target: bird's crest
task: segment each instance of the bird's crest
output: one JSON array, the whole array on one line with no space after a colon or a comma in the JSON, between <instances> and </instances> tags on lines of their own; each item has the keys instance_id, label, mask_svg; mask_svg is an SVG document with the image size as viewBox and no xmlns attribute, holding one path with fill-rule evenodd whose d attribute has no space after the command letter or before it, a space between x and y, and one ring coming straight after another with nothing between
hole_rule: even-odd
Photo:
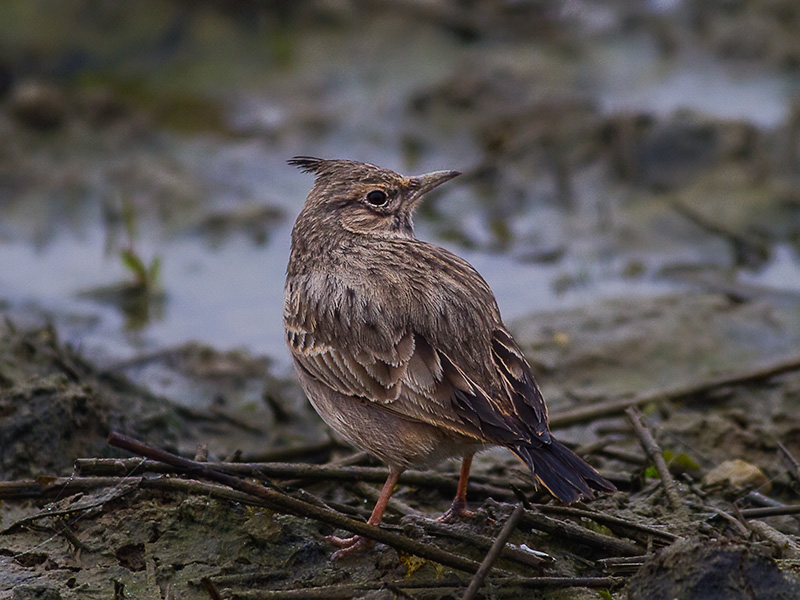
<instances>
[{"instance_id":1,"label":"bird's crest","mask_svg":"<svg viewBox=\"0 0 800 600\"><path fill-rule=\"evenodd\" d=\"M403 176L393 171L368 163L345 159L325 159L307 156L297 156L287 160L288 164L295 166L304 172L314 174L318 180L357 181L366 184L374 184L389 183L406 180Z\"/></svg>"},{"instance_id":2,"label":"bird's crest","mask_svg":"<svg viewBox=\"0 0 800 600\"><path fill-rule=\"evenodd\" d=\"M319 174L320 171L329 161L320 158L308 156L295 156L287 161L288 164L298 168L305 173L312 173Z\"/></svg>"}]
</instances>

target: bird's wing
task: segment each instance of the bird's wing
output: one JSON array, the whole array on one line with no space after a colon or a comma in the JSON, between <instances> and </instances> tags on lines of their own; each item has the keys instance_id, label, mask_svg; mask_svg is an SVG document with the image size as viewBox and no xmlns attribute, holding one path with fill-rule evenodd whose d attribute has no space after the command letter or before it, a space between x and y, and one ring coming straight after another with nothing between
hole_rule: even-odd
<instances>
[{"instance_id":1,"label":"bird's wing","mask_svg":"<svg viewBox=\"0 0 800 600\"><path fill-rule=\"evenodd\" d=\"M337 344L328 341L300 326L287 326L287 341L296 364L313 377L333 390L345 395L365 398L380 404L390 403L397 398L401 389L401 381L415 350L413 336L407 335L398 338L391 353L380 353L372 352L367 348L362 348L357 352L350 351Z\"/></svg>"},{"instance_id":2,"label":"bird's wing","mask_svg":"<svg viewBox=\"0 0 800 600\"><path fill-rule=\"evenodd\" d=\"M497 381L491 393L472 378L445 352L435 347L422 335L410 331L398 336L390 352L376 353L363 348L356 352L322 340L311 331L296 326L287 328L287 339L296 364L313 378L343 395L367 399L384 409L409 419L447 428L478 440L502 444L529 443L535 440L549 442L546 407L526 361L508 332L501 327L493 330L491 354Z\"/></svg>"},{"instance_id":3,"label":"bird's wing","mask_svg":"<svg viewBox=\"0 0 800 600\"><path fill-rule=\"evenodd\" d=\"M454 392L456 412L461 418L472 423L480 429L486 439L496 443L513 445L520 443L526 444L549 443L550 439L547 421L547 410L546 405L525 358L508 331L502 327L497 327L492 331L491 344L491 355L496 383L492 395L479 388L479 393L470 393L458 386Z\"/></svg>"},{"instance_id":4,"label":"bird's wing","mask_svg":"<svg viewBox=\"0 0 800 600\"><path fill-rule=\"evenodd\" d=\"M370 400L377 407L412 420L439 426L481 440L480 432L468 422L463 422L454 411L453 402L454 384L472 389L463 377L421 336L410 333L399 336L391 353L373 352L365 348L351 351L337 344L323 341L313 333L295 326L287 328L287 340L296 365L307 374L340 394Z\"/></svg>"}]
</instances>

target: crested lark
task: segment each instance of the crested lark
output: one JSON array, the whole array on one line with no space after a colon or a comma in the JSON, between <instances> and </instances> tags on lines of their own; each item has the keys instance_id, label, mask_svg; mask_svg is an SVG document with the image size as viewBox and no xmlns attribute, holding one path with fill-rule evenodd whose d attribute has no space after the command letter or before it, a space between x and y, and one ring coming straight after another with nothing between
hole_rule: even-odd
<instances>
[{"instance_id":1,"label":"crested lark","mask_svg":"<svg viewBox=\"0 0 800 600\"><path fill-rule=\"evenodd\" d=\"M472 455L486 445L506 446L527 465L535 481L565 503L593 497L593 490L613 491L615 487L549 433L546 405L526 361L502 320L492 290L472 266L449 251L414 238L412 213L425 193L460 174L454 171L439 171L411 178L377 166L353 161L297 157L288 162L317 177L293 228L285 291L284 320L286 337L300 381L315 410L342 437L388 464L390 473L368 523L378 525L402 470L455 456L462 458L461 476L452 506L443 519L467 515L465 497ZM333 555L342 556L368 543L357 537L330 540L344 549Z\"/></svg>"}]
</instances>

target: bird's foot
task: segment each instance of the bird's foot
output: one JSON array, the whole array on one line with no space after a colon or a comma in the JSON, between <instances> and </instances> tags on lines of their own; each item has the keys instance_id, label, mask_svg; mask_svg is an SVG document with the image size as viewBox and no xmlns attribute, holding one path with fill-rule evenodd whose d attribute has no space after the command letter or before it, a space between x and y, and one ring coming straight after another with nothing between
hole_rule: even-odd
<instances>
[{"instance_id":1,"label":"bird's foot","mask_svg":"<svg viewBox=\"0 0 800 600\"><path fill-rule=\"evenodd\" d=\"M358 535L347 538L341 538L334 536L327 536L325 539L330 543L341 548L332 554L331 558L336 559L340 559L362 551L372 546L373 541Z\"/></svg>"},{"instance_id":2,"label":"bird's foot","mask_svg":"<svg viewBox=\"0 0 800 600\"><path fill-rule=\"evenodd\" d=\"M452 523L461 520L470 520L474 517L475 513L466 508L466 503L454 500L450 508L436 520L442 523Z\"/></svg>"}]
</instances>

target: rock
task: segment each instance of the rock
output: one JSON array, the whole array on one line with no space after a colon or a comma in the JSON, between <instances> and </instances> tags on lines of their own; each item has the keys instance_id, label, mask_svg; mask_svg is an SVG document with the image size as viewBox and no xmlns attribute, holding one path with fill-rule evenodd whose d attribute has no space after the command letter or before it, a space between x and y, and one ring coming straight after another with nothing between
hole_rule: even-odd
<instances>
[{"instance_id":1,"label":"rock","mask_svg":"<svg viewBox=\"0 0 800 600\"><path fill-rule=\"evenodd\" d=\"M720 154L720 130L714 123L705 121L690 114L679 114L674 118L656 122L642 137L635 146L635 160L638 183L660 190L673 189L686 184L699 173L713 164Z\"/></svg>"},{"instance_id":2,"label":"rock","mask_svg":"<svg viewBox=\"0 0 800 600\"><path fill-rule=\"evenodd\" d=\"M107 435L114 429L164 444L174 440L176 432L185 430L176 410L163 400L140 391L122 379L103 377L70 348L60 343L54 332L48 328L19 333L8 327L0 327L0 479L27 478L71 473L75 458L83 456L109 456L116 452L106 444Z\"/></svg>"},{"instance_id":3,"label":"rock","mask_svg":"<svg viewBox=\"0 0 800 600\"><path fill-rule=\"evenodd\" d=\"M747 545L726 540L693 538L679 541L660 551L646 562L631 580L628 589L628 600L756 600L791 600L800 597L800 580L790 573L781 571L776 563L764 550L752 545Z\"/></svg>"},{"instance_id":4,"label":"rock","mask_svg":"<svg viewBox=\"0 0 800 600\"><path fill-rule=\"evenodd\" d=\"M66 113L66 97L60 89L51 83L30 80L21 83L14 88L10 100L10 109L15 118L23 124L33 129L42 130L54 129L63 123Z\"/></svg>"},{"instance_id":5,"label":"rock","mask_svg":"<svg viewBox=\"0 0 800 600\"><path fill-rule=\"evenodd\" d=\"M704 487L712 487L729 486L741 489L749 489L756 488L763 493L769 493L771 486L769 479L757 466L739 459L725 461L706 474L703 480Z\"/></svg>"},{"instance_id":6,"label":"rock","mask_svg":"<svg viewBox=\"0 0 800 600\"><path fill-rule=\"evenodd\" d=\"M106 126L125 117L130 115L131 111L110 89L103 87L96 87L82 92L77 98L78 108L86 120L92 125L98 127Z\"/></svg>"},{"instance_id":7,"label":"rock","mask_svg":"<svg viewBox=\"0 0 800 600\"><path fill-rule=\"evenodd\" d=\"M57 587L47 584L35 583L17 586L13 591L13 600L61 600L62 596Z\"/></svg>"},{"instance_id":8,"label":"rock","mask_svg":"<svg viewBox=\"0 0 800 600\"><path fill-rule=\"evenodd\" d=\"M257 513L249 518L243 525L244 530L256 541L262 543L274 543L281 539L282 529L281 525L271 516L263 513Z\"/></svg>"}]
</instances>

